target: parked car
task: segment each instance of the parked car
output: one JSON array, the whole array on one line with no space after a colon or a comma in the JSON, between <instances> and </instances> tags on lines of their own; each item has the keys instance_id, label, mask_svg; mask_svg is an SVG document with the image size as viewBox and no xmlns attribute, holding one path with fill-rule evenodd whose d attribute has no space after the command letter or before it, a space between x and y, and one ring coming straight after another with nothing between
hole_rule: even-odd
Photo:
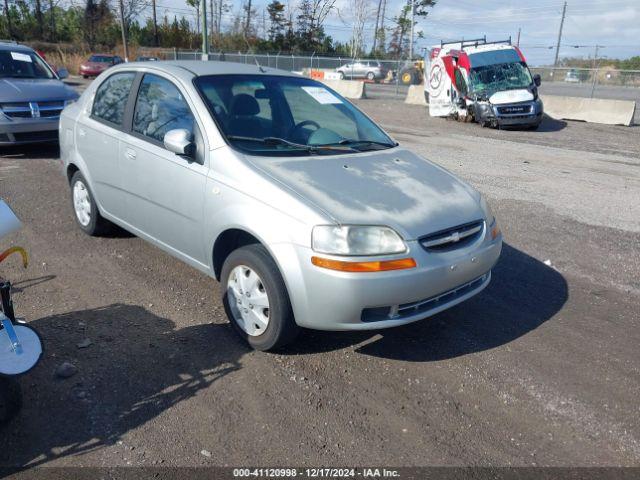
<instances>
[{"instance_id":1,"label":"parked car","mask_svg":"<svg viewBox=\"0 0 640 480\"><path fill-rule=\"evenodd\" d=\"M420 320L462 302L486 288L501 250L502 236L487 202L469 185L437 165L398 145L373 121L337 93L317 81L280 70L229 62L170 61L146 65L128 64L117 66L89 86L79 101L63 112L60 134L61 156L70 186L72 208L79 228L89 235L100 235L114 223L222 282L222 302L235 330L256 349L269 350L292 342L300 327L328 330L365 330L392 327Z\"/></svg>"},{"instance_id":2,"label":"parked car","mask_svg":"<svg viewBox=\"0 0 640 480\"><path fill-rule=\"evenodd\" d=\"M159 61L159 58L152 56L138 56L136 59L136 61L140 62L147 61Z\"/></svg>"},{"instance_id":3,"label":"parked car","mask_svg":"<svg viewBox=\"0 0 640 480\"><path fill-rule=\"evenodd\" d=\"M346 64L336 69L339 74L341 79L350 78L365 78L371 81L378 81L386 78L388 71L383 65L376 61L357 61L353 63Z\"/></svg>"},{"instance_id":4,"label":"parked car","mask_svg":"<svg viewBox=\"0 0 640 480\"><path fill-rule=\"evenodd\" d=\"M66 69L59 69L57 73L31 48L11 42L0 42L0 145L9 145L42 142L58 142L58 134L59 116L64 107L78 99L78 94L71 88L60 81L68 76Z\"/></svg>"},{"instance_id":5,"label":"parked car","mask_svg":"<svg viewBox=\"0 0 640 480\"><path fill-rule=\"evenodd\" d=\"M567 71L565 76L564 81L570 83L580 83L580 79L577 72L573 71Z\"/></svg>"},{"instance_id":6,"label":"parked car","mask_svg":"<svg viewBox=\"0 0 640 480\"><path fill-rule=\"evenodd\" d=\"M95 77L102 73L105 70L115 65L123 63L123 59L117 55L94 54L89 57L89 59L81 64L80 69L80 73L84 78Z\"/></svg>"}]
</instances>

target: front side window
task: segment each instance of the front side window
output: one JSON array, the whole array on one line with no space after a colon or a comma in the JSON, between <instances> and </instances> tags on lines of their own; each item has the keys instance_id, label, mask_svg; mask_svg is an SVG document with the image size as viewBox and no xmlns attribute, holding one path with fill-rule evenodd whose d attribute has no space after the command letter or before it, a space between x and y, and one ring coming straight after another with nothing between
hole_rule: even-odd
<instances>
[{"instance_id":1,"label":"front side window","mask_svg":"<svg viewBox=\"0 0 640 480\"><path fill-rule=\"evenodd\" d=\"M125 72L112 75L99 86L96 92L92 112L92 116L119 126L122 125L126 105L133 81L135 77L135 73L131 72Z\"/></svg>"},{"instance_id":2,"label":"front side window","mask_svg":"<svg viewBox=\"0 0 640 480\"><path fill-rule=\"evenodd\" d=\"M27 51L22 51L0 50L0 78L14 78L37 79L51 79L56 78L51 70L43 61L40 57L33 52Z\"/></svg>"},{"instance_id":3,"label":"front side window","mask_svg":"<svg viewBox=\"0 0 640 480\"><path fill-rule=\"evenodd\" d=\"M263 75L210 75L196 78L195 83L221 130L231 145L247 153L259 155L306 155L310 153L325 153L334 154L385 149L397 145L380 128L350 103L322 84L306 78Z\"/></svg>"},{"instance_id":4,"label":"front side window","mask_svg":"<svg viewBox=\"0 0 640 480\"><path fill-rule=\"evenodd\" d=\"M133 131L158 142L162 142L166 133L171 130L178 129L187 129L192 135L194 131L194 118L184 97L175 85L165 78L150 74L146 74L141 83L134 112L133 125Z\"/></svg>"}]
</instances>

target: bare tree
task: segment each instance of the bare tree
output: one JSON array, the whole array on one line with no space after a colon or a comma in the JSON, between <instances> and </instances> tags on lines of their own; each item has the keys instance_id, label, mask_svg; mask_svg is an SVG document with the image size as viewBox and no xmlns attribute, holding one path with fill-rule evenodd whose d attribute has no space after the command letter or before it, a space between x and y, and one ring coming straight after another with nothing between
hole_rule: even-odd
<instances>
[{"instance_id":1,"label":"bare tree","mask_svg":"<svg viewBox=\"0 0 640 480\"><path fill-rule=\"evenodd\" d=\"M339 16L345 25L352 25L352 33L350 41L350 55L354 58L362 54L364 47L364 31L365 25L374 15L374 9L371 0L350 0L348 6L342 11L338 11Z\"/></svg>"}]
</instances>

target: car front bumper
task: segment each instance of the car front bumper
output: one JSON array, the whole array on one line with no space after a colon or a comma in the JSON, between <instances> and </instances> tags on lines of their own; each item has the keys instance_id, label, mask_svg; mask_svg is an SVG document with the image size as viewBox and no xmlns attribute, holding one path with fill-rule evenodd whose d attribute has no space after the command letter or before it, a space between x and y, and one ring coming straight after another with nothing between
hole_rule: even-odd
<instances>
[{"instance_id":1,"label":"car front bumper","mask_svg":"<svg viewBox=\"0 0 640 480\"><path fill-rule=\"evenodd\" d=\"M416 241L409 242L409 253L394 258L413 257L417 264L417 268L384 272L346 273L317 267L311 264L311 256L316 255L309 247L294 246L296 262L288 261L282 266L297 322L300 326L322 330L368 330L394 327L423 319L456 305L482 291L490 282L492 269L499 257L502 246L501 234L494 241L487 238L488 234L484 231L482 239L468 247L441 253L428 252Z\"/></svg>"},{"instance_id":2,"label":"car front bumper","mask_svg":"<svg viewBox=\"0 0 640 480\"><path fill-rule=\"evenodd\" d=\"M59 117L35 118L16 118L8 119L0 114L0 145L11 145L58 141L58 137Z\"/></svg>"}]
</instances>

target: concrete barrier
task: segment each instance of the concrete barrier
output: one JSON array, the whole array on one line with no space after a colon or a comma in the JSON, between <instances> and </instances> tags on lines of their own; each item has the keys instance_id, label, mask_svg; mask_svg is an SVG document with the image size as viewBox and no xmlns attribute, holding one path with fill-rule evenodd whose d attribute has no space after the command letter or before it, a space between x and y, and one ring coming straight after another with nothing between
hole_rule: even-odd
<instances>
[{"instance_id":1,"label":"concrete barrier","mask_svg":"<svg viewBox=\"0 0 640 480\"><path fill-rule=\"evenodd\" d=\"M428 105L425 98L424 85L411 85L409 87L407 95L404 103L409 104L426 106Z\"/></svg>"},{"instance_id":2,"label":"concrete barrier","mask_svg":"<svg viewBox=\"0 0 640 480\"><path fill-rule=\"evenodd\" d=\"M348 99L361 99L366 98L365 84L363 81L347 80L330 80L326 79L321 82L331 88L344 97Z\"/></svg>"},{"instance_id":3,"label":"concrete barrier","mask_svg":"<svg viewBox=\"0 0 640 480\"><path fill-rule=\"evenodd\" d=\"M544 112L551 117L557 119L574 120L605 124L630 126L633 122L636 105L636 101L583 98L576 97L545 95L540 95L544 105Z\"/></svg>"}]
</instances>

